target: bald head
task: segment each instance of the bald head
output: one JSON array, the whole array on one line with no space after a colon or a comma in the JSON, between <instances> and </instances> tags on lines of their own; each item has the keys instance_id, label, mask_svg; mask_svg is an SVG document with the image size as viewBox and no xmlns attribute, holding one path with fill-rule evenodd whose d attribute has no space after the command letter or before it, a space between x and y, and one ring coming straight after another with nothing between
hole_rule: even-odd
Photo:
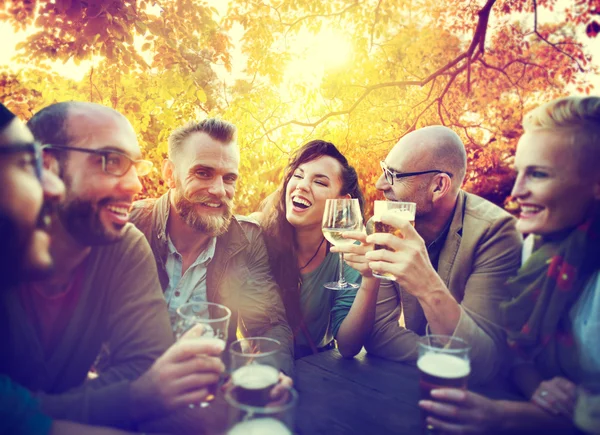
<instances>
[{"instance_id":1,"label":"bald head","mask_svg":"<svg viewBox=\"0 0 600 435\"><path fill-rule=\"evenodd\" d=\"M422 128L407 134L397 143L388 156L389 162L397 161L410 162L410 171L422 171L435 169L452 173L453 189L458 190L462 184L466 171L466 153L464 145L458 135L452 130L443 126L436 125Z\"/></svg>"},{"instance_id":2,"label":"bald head","mask_svg":"<svg viewBox=\"0 0 600 435\"><path fill-rule=\"evenodd\" d=\"M53 104L44 108L35 114L29 121L27 125L37 140L43 144L66 145L70 143L68 128L69 123L75 124L84 121L88 126L90 121L105 119L110 116L126 122L133 131L131 126L124 116L114 109L96 103L72 101Z\"/></svg>"}]
</instances>

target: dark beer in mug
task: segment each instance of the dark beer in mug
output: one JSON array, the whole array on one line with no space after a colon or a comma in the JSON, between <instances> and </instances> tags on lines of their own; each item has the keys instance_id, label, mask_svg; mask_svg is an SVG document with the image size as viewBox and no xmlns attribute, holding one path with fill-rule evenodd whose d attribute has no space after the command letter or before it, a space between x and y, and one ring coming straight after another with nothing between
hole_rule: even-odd
<instances>
[{"instance_id":1,"label":"dark beer in mug","mask_svg":"<svg viewBox=\"0 0 600 435\"><path fill-rule=\"evenodd\" d=\"M234 398L240 403L256 407L264 407L272 400L270 396L272 388L278 383L279 375L279 371L272 366L260 364L251 364L241 367L234 371L231 376L231 380L234 389L232 390Z\"/></svg>"},{"instance_id":2,"label":"dark beer in mug","mask_svg":"<svg viewBox=\"0 0 600 435\"><path fill-rule=\"evenodd\" d=\"M470 364L469 360L447 353L439 353L434 352L421 355L417 362L420 377L419 382L421 400L432 400L431 391L435 389L444 388L466 389L470 370ZM427 412L421 411L423 433L428 434L435 433L426 423Z\"/></svg>"}]
</instances>

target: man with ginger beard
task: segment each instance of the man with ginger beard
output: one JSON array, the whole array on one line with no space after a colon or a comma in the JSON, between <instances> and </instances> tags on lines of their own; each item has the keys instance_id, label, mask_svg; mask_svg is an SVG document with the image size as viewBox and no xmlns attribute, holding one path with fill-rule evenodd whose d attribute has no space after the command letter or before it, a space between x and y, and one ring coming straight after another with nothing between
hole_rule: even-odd
<instances>
[{"instance_id":1,"label":"man with ginger beard","mask_svg":"<svg viewBox=\"0 0 600 435\"><path fill-rule=\"evenodd\" d=\"M240 159L239 149L235 139L236 129L232 124L218 119L207 119L200 122L192 122L173 131L169 138L169 156L163 163L163 177L170 190L159 199L135 202L130 219L147 237L154 253L161 282L172 320L178 307L187 302L217 302L233 310L229 330L229 341L235 340L237 328L246 336L265 336L281 341L284 351L281 364L282 371L291 375L293 364L293 340L276 283L271 275L268 257L259 225L250 219L231 215Z\"/></svg>"},{"instance_id":2,"label":"man with ginger beard","mask_svg":"<svg viewBox=\"0 0 600 435\"><path fill-rule=\"evenodd\" d=\"M43 144L45 166L63 178L67 190L50 229L51 240L50 251L55 264L52 274L44 280L23 284L2 299L2 308L7 326L0 331L3 345L0 372L35 393L44 412L54 418L129 429L147 421L162 417L174 410L202 400L207 396L207 387L217 382L224 367L217 357L223 350L222 344L188 341L175 344L152 253L144 237L128 220L128 210L141 185L138 177L151 169L151 163L142 159L135 132L127 120L115 110L93 103L69 102L54 104L39 112L27 123L36 139ZM88 379L88 374L103 345L109 357L95 379Z\"/></svg>"}]
</instances>

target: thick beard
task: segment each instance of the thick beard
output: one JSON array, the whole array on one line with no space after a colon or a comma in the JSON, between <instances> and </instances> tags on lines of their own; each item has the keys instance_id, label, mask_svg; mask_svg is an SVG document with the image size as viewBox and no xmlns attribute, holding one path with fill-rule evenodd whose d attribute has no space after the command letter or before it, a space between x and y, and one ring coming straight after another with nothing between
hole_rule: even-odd
<instances>
[{"instance_id":1,"label":"thick beard","mask_svg":"<svg viewBox=\"0 0 600 435\"><path fill-rule=\"evenodd\" d=\"M217 237L225 233L229 227L232 217L233 201L225 197L221 201L223 204L223 214L220 216L210 216L199 214L195 208L196 204L209 201L213 201L215 199L207 196L197 197L191 201L186 198L180 192L179 186L173 190L174 200L174 206L176 211L185 223L190 227L196 230L204 233L212 237Z\"/></svg>"},{"instance_id":2,"label":"thick beard","mask_svg":"<svg viewBox=\"0 0 600 435\"><path fill-rule=\"evenodd\" d=\"M2 280L0 287L2 290L10 288L15 286L22 282L44 278L51 274L52 270L51 264L47 267L36 267L30 263L29 253L32 248L33 238L35 228L20 224L3 213L0 213L0 240L2 240L0 251L0 276Z\"/></svg>"},{"instance_id":3,"label":"thick beard","mask_svg":"<svg viewBox=\"0 0 600 435\"><path fill-rule=\"evenodd\" d=\"M64 229L79 243L84 246L98 246L111 244L117 242L123 237L123 233L115 234L110 232L103 224L100 218L100 211L103 206L110 202L113 198L105 198L95 203L91 201L77 198L69 198L67 193L71 190L72 180L61 165L60 175L65 185L67 196L63 202L57 206L59 219ZM123 227L114 229L117 231Z\"/></svg>"},{"instance_id":4,"label":"thick beard","mask_svg":"<svg viewBox=\"0 0 600 435\"><path fill-rule=\"evenodd\" d=\"M107 230L100 219L100 211L101 207L111 201L111 198L106 198L94 204L87 200L75 199L67 200L59 206L58 213L62 225L71 236L78 242L84 246L97 246L111 244L118 241L122 238L122 234L114 234Z\"/></svg>"}]
</instances>

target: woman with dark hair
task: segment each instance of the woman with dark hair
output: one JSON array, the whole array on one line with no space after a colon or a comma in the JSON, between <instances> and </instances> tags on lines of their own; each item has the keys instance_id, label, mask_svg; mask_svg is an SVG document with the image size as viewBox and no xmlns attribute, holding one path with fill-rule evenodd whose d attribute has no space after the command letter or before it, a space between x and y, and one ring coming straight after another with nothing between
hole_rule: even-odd
<instances>
[{"instance_id":1,"label":"woman with dark hair","mask_svg":"<svg viewBox=\"0 0 600 435\"><path fill-rule=\"evenodd\" d=\"M379 282L370 276L362 277L361 288L338 291L328 290L322 286L327 282L337 280L340 264L338 255L330 251L330 246L323 236L321 225L326 200L334 198L357 198L363 210L364 199L358 183L357 173L347 160L332 143L315 139L301 147L295 154L286 168L282 182L278 189L263 202L259 219L262 226L271 264L272 271L281 291L289 322L294 332L296 358L334 347L335 337L340 353L346 357L352 357L359 352L373 324L375 304ZM361 282L361 275L355 270L344 264L344 273L347 281L357 283Z\"/></svg>"}]
</instances>

